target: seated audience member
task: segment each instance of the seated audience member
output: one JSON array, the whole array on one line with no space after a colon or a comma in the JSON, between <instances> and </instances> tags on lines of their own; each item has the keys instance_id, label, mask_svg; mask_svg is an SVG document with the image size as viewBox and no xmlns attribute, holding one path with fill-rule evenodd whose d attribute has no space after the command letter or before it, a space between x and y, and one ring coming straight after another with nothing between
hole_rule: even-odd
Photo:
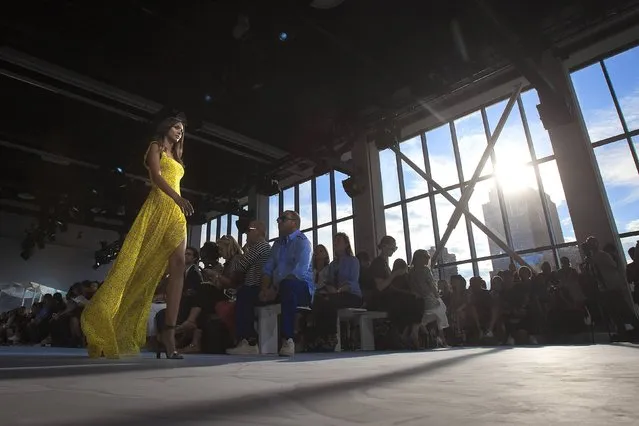
<instances>
[{"instance_id":1,"label":"seated audience member","mask_svg":"<svg viewBox=\"0 0 639 426\"><path fill-rule=\"evenodd\" d=\"M313 315L315 319L315 328L319 338L331 343L333 350L337 342L336 337L336 326L337 310L347 308L357 308L363 305L359 283L359 262L353 254L349 237L343 233L338 233L333 237L334 259L329 265L326 277L325 285L316 292L313 304Z\"/></svg>"},{"instance_id":2,"label":"seated audience member","mask_svg":"<svg viewBox=\"0 0 639 426\"><path fill-rule=\"evenodd\" d=\"M389 236L385 236L381 240L378 246L379 254L371 263L366 275L367 280L362 282L362 289L365 306L370 310L375 310L379 308L382 303L380 293L391 285L393 280L400 272L393 274L389 266L389 258L397 249L395 239Z\"/></svg>"},{"instance_id":3,"label":"seated audience member","mask_svg":"<svg viewBox=\"0 0 639 426\"><path fill-rule=\"evenodd\" d=\"M50 329L50 320L52 316L56 311L57 306L52 294L45 294L42 300L41 304L37 305L36 310L32 309L33 316L29 322L28 329L28 341L34 343L41 342L49 335Z\"/></svg>"},{"instance_id":4,"label":"seated audience member","mask_svg":"<svg viewBox=\"0 0 639 426\"><path fill-rule=\"evenodd\" d=\"M586 298L580 285L578 273L576 269L571 266L570 259L566 257L560 257L561 268L557 272L558 284L560 288L564 289L567 293L574 309L584 309Z\"/></svg>"},{"instance_id":5,"label":"seated audience member","mask_svg":"<svg viewBox=\"0 0 639 426\"><path fill-rule=\"evenodd\" d=\"M235 310L237 346L226 351L229 355L242 355L259 354L259 349L257 342L258 336L254 327L255 316L254 311L259 302L259 298L264 267L271 254L271 248L266 239L266 225L260 221L251 221L247 233L247 249L239 258L237 262L237 271L244 276L243 284L237 289Z\"/></svg>"},{"instance_id":6,"label":"seated audience member","mask_svg":"<svg viewBox=\"0 0 639 426\"><path fill-rule=\"evenodd\" d=\"M468 298L465 278L460 275L453 275L450 279L451 294L450 298L451 304L449 305L450 311L450 322L452 326L452 335L455 340L455 344L466 344L466 335L465 328L467 321L467 312Z\"/></svg>"},{"instance_id":7,"label":"seated audience member","mask_svg":"<svg viewBox=\"0 0 639 426\"><path fill-rule=\"evenodd\" d=\"M87 300L81 296L82 283L75 283L69 289L65 297L66 299L63 309L59 310L51 316L50 326L51 328L51 346L58 346L83 347L83 338L79 324L79 318Z\"/></svg>"},{"instance_id":8,"label":"seated audience member","mask_svg":"<svg viewBox=\"0 0 639 426\"><path fill-rule=\"evenodd\" d=\"M514 345L516 341L529 341L532 345L537 343L533 333L534 327L530 303L531 285L531 281L532 273L528 267L523 266L518 270L519 281L514 282L511 288L505 291L504 300L504 323L506 331L508 345ZM527 336L524 338L517 338L523 335Z\"/></svg>"},{"instance_id":9,"label":"seated audience member","mask_svg":"<svg viewBox=\"0 0 639 426\"><path fill-rule=\"evenodd\" d=\"M166 290L168 273L161 281L157 287L153 297L149 316L147 322L147 347L157 351L158 347L158 330L156 321L156 317L158 313L166 308Z\"/></svg>"},{"instance_id":10,"label":"seated audience member","mask_svg":"<svg viewBox=\"0 0 639 426\"><path fill-rule=\"evenodd\" d=\"M201 351L202 328L206 322L215 311L215 306L217 302L227 299L216 280L209 279L220 274L222 267L219 262L220 255L218 245L213 242L206 242L201 249L201 259L205 266L201 271L197 265L185 268L185 273L190 272L195 292L181 302L180 313L188 312L187 317L180 325L176 331L180 336L181 340L187 339L188 345L183 349L183 353L196 353ZM163 324L160 320L166 312L160 311L156 317L156 323ZM184 254L186 258L195 262L195 257ZM200 280L200 285L195 284L196 280Z\"/></svg>"},{"instance_id":11,"label":"seated audience member","mask_svg":"<svg viewBox=\"0 0 639 426\"><path fill-rule=\"evenodd\" d=\"M282 345L280 351L280 356L293 356L295 352L295 333L296 311L299 306L310 306L314 289L311 260L312 252L311 245L307 238L300 230L301 219L298 213L290 210L284 212L277 220L280 237L274 242L269 259L265 264L260 296L261 302L273 302L279 294L281 306Z\"/></svg>"},{"instance_id":12,"label":"seated audience member","mask_svg":"<svg viewBox=\"0 0 639 426\"><path fill-rule=\"evenodd\" d=\"M312 258L313 278L316 290L322 289L326 283L327 279L328 267L331 261L327 250L325 246L319 243L314 249Z\"/></svg>"},{"instance_id":13,"label":"seated audience member","mask_svg":"<svg viewBox=\"0 0 639 426\"><path fill-rule=\"evenodd\" d=\"M494 331L496 327L503 328L503 323L501 322L502 306L502 296L504 289L504 282L502 276L496 274L491 280L490 299L491 297L491 315L489 324L486 330L485 337L490 338L494 338Z\"/></svg>"},{"instance_id":14,"label":"seated audience member","mask_svg":"<svg viewBox=\"0 0 639 426\"><path fill-rule=\"evenodd\" d=\"M419 249L413 255L411 267L409 274L409 281L411 292L422 300L424 310L422 315L421 326L425 327L429 323L434 319L437 324L438 335L437 340L437 346L443 347L447 347L444 331L449 325L446 313L446 307L440 296L438 287L435 281L429 266L430 256L426 250ZM411 339L413 347L419 348L419 338L418 333L420 324L411 326Z\"/></svg>"},{"instance_id":15,"label":"seated audience member","mask_svg":"<svg viewBox=\"0 0 639 426\"><path fill-rule=\"evenodd\" d=\"M389 337L391 346L397 346L400 342L395 343L395 338L402 338L405 345L409 343L408 339L413 328L421 323L423 312L423 301L417 298L410 290L408 275L408 266L403 259L396 259L391 270L388 266L388 259L397 249L395 239L389 236L385 236L381 240L379 245L380 255L372 261L367 278L371 281L367 286L370 290L370 300L367 304L369 310L387 312L390 323L392 327Z\"/></svg>"},{"instance_id":16,"label":"seated audience member","mask_svg":"<svg viewBox=\"0 0 639 426\"><path fill-rule=\"evenodd\" d=\"M468 292L468 307L469 321L468 325L474 327L473 334L480 339L484 337L484 330L488 330L490 326L492 310L492 299L490 293L486 288L486 282L480 277L471 277Z\"/></svg>"},{"instance_id":17,"label":"seated audience member","mask_svg":"<svg viewBox=\"0 0 639 426\"><path fill-rule=\"evenodd\" d=\"M217 242L221 257L225 260L223 270L221 276L216 277L223 289L235 289L242 284L243 278L238 272L238 263L243 253L242 248L232 235L227 235L221 237Z\"/></svg>"}]
</instances>

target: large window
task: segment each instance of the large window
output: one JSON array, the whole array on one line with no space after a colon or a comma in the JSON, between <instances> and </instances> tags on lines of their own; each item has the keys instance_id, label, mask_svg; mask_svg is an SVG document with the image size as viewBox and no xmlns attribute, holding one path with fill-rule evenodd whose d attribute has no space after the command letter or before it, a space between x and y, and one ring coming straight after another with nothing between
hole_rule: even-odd
<instances>
[{"instance_id":1,"label":"large window","mask_svg":"<svg viewBox=\"0 0 639 426\"><path fill-rule=\"evenodd\" d=\"M233 236L240 245L243 245L245 238L244 234L240 234L238 228L237 230L236 221L240 218L236 215L223 214L215 217L206 224L202 225L201 243L203 244L208 241L217 241L221 236L228 235ZM242 209L247 210L249 206L243 206Z\"/></svg>"},{"instance_id":2,"label":"large window","mask_svg":"<svg viewBox=\"0 0 639 426\"><path fill-rule=\"evenodd\" d=\"M550 139L541 122L536 107L539 102L536 90L528 90L520 95L480 176L468 204L468 212L489 229L495 238L488 237L466 214L447 232L454 205L390 149L380 151L380 158L387 233L395 237L399 247L394 257L410 261L411 253L420 248L433 251L446 233L451 235L440 251L438 273L445 279L456 273L468 277L478 274L488 281L493 273L508 266L510 259L496 243L497 238L512 247L533 267L538 268L542 262L549 261L556 266L559 258L567 255L575 264L580 257ZM624 250L636 244L639 234L639 74L634 71L639 67L639 46L571 73L573 82ZM476 169L480 159L508 101L504 99L402 142L399 150L427 173L456 200L460 199Z\"/></svg>"},{"instance_id":3,"label":"large window","mask_svg":"<svg viewBox=\"0 0 639 426\"><path fill-rule=\"evenodd\" d=\"M481 170L468 204L468 212L490 231L491 238L477 226L465 211L456 223L451 222L456 207L449 198L459 201L468 187L482 156L507 104L507 99L492 104L400 143L400 151L422 171L426 172L447 192L448 196L431 185L405 161L389 149L380 152L383 192L387 234L396 238L399 247L391 262L400 257L410 262L414 250L423 249L433 252L441 245L436 272L442 280L458 273L465 277L480 276L488 282L494 273L509 266L510 258L495 240L501 240L517 251L527 263L537 269L546 260L556 267L559 257L566 255L577 261L580 257L549 138L537 114L538 97L533 89L521 94L506 121L501 134L485 165ZM444 245L440 244L445 235L449 235Z\"/></svg>"},{"instance_id":4,"label":"large window","mask_svg":"<svg viewBox=\"0 0 639 426\"><path fill-rule=\"evenodd\" d=\"M637 155L639 151L639 74L635 71L639 65L639 46L600 61L572 73L572 80L593 146L595 155L615 222L626 256L628 247L635 245L639 234L639 163Z\"/></svg>"},{"instance_id":5,"label":"large window","mask_svg":"<svg viewBox=\"0 0 639 426\"><path fill-rule=\"evenodd\" d=\"M343 190L342 183L348 176L338 171L334 171L316 177L293 186L284 190L280 194L269 197L269 238L272 242L278 235L276 220L284 210L295 210L301 215L301 229L311 242L314 247L319 244L324 245L332 256L332 240L334 233L343 232L349 236L354 250L353 213L352 201Z\"/></svg>"}]
</instances>

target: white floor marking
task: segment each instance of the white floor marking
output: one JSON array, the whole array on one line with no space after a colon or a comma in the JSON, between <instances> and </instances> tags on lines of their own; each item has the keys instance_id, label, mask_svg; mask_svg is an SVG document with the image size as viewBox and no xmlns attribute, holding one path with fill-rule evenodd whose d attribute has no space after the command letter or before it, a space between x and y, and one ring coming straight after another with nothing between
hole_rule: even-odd
<instances>
[{"instance_id":1,"label":"white floor marking","mask_svg":"<svg viewBox=\"0 0 639 426\"><path fill-rule=\"evenodd\" d=\"M8 371L31 370L39 370L56 369L79 368L103 367L116 366L122 366L139 365L135 363L110 363L108 364L88 364L66 365L38 366L9 367L0 368L0 371Z\"/></svg>"}]
</instances>

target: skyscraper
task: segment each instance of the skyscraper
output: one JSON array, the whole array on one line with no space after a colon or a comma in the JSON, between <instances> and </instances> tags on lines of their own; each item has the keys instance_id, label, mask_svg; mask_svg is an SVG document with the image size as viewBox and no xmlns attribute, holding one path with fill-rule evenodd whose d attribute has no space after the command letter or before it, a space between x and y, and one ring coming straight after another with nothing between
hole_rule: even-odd
<instances>
[{"instance_id":1,"label":"skyscraper","mask_svg":"<svg viewBox=\"0 0 639 426\"><path fill-rule=\"evenodd\" d=\"M457 266L446 266L448 267L436 268L438 267L433 268L433 273L436 279L441 279L450 282L450 277L458 274L458 270ZM453 263L457 261L456 255L454 253L450 253L446 247L443 247L440 254L442 264ZM432 247L427 251L431 257L434 255L436 248Z\"/></svg>"},{"instance_id":2,"label":"skyscraper","mask_svg":"<svg viewBox=\"0 0 639 426\"><path fill-rule=\"evenodd\" d=\"M547 193L543 194L546 201L550 223L547 223L538 190L525 186L517 191L504 193L505 212L507 213L507 224L512 241L512 246L516 251L532 249L536 247L549 246L551 243L549 231L554 235L555 243L559 244L565 242L556 204L550 198ZM482 206L486 226L505 240L504 223L498 193L492 189L489 194L489 202ZM538 268L545 260L554 264L554 258L551 250L528 254L522 256L528 263ZM511 259L505 258L492 260L494 273L507 268ZM489 237L488 242L491 255L504 254L504 250L500 249Z\"/></svg>"}]
</instances>

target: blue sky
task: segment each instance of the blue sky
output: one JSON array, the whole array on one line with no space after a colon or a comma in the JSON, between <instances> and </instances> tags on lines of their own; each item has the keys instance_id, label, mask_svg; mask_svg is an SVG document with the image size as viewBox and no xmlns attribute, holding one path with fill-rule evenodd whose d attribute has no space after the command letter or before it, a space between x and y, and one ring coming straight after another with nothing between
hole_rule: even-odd
<instances>
[{"instance_id":1,"label":"blue sky","mask_svg":"<svg viewBox=\"0 0 639 426\"><path fill-rule=\"evenodd\" d=\"M532 156L528 146L523 125L523 118L517 105L513 110L495 147L495 164L489 161L481 173L482 177L494 173L493 177L477 184L469 204L472 214L484 221L482 206L488 202L491 191L495 191L496 183L500 184L508 197L509 191L516 191L523 186L538 189L535 171L530 163L532 159L546 159L554 154L549 138L539 118L536 106L539 102L536 92L531 90L521 94L523 113L529 126L534 150ZM639 230L639 177L626 140L597 148L595 152L619 232ZM616 112L600 65L596 64L585 69L575 72L572 77L592 142L623 133L621 122ZM630 131L639 127L639 47L605 60L605 62ZM480 111L476 111L452 122L458 141L462 175L464 180L470 179L487 144L486 132ZM425 132L432 177L444 187L459 184L460 180L453 150L450 123ZM538 164L544 190L557 207L564 241L576 241L556 162L551 160ZM408 218L412 250L429 247L435 243L430 203L425 199L408 203ZM395 155L387 150L380 153L385 206L396 202L400 199ZM396 237L400 248L394 256L405 258L402 212L399 206L386 209L387 233ZM454 230L446 246L461 261L471 258L465 223L461 221ZM407 198L423 194L428 190L425 181L407 166L402 165ZM422 140L418 137L401 143L401 151L423 169ZM440 237L443 233L454 208L442 195L435 196ZM473 225L473 239L478 257L489 255L488 239L485 234ZM505 100L485 108L490 131L494 129L506 104ZM490 261L479 264L480 273L485 279L492 268ZM459 273L472 277L472 264L459 266ZM628 238L624 245L634 244L637 238ZM459 200L460 190L449 191ZM504 229L491 229L503 237ZM534 202L541 204L541 195Z\"/></svg>"},{"instance_id":2,"label":"blue sky","mask_svg":"<svg viewBox=\"0 0 639 426\"><path fill-rule=\"evenodd\" d=\"M488 162L480 175L492 177L477 184L469 204L472 214L484 221L482 206L486 203L499 182L507 196L510 191L516 191L523 186L538 189L535 171L530 163L533 159L525 137L522 114L516 104L495 147L495 163ZM623 140L594 149L619 233L639 230L639 177L627 142ZM601 66L597 63L572 74L573 82L591 140L595 142L622 133L623 129L607 86ZM630 132L639 127L639 49L635 48L604 60ZM324 244L332 252L332 221L353 215L351 200L343 191L341 183L347 176L335 171L336 218L331 215L330 174L316 177L317 200L318 240L312 241L312 231L306 234L314 244ZM460 181L453 150L450 123L425 132L432 177L444 187L458 185ZM487 143L486 133L480 111L475 111L453 122L460 150L461 172L465 181L471 178ZM564 239L568 242L576 240L556 163L551 159L538 165L544 190L557 207ZM407 210L412 250L431 247L435 241L430 201L426 198L408 203ZM550 140L539 118L536 106L539 102L536 91L530 90L521 95L523 113L530 129L535 159L542 159L554 155ZM400 198L395 155L388 150L380 152L384 205L396 203ZM393 258L406 258L401 207L397 206L385 210L387 234L397 239L399 249ZM454 230L446 247L456 254L458 260L471 260L471 253L465 224L462 219ZM402 167L407 198L427 193L427 183L405 163ZM312 227L311 181L300 184L300 212L304 231ZM425 170L421 138L415 137L402 143L400 147L403 153ZM441 236L455 207L442 196L434 197ZM473 225L473 239L478 257L490 255L487 236ZM485 108L490 132L494 129L506 104L505 100ZM270 198L269 238L277 235L276 219L279 213L279 199L277 195ZM285 210L294 207L294 188L282 192ZM338 224L338 229L353 237L352 219ZM485 279L492 268L491 262L480 262L480 273ZM472 264L459 265L459 272L466 277L472 276ZM622 240L626 248L635 243L638 238L633 237ZM460 198L460 189L449 191L456 198ZM491 229L502 237L504 229ZM639 150L639 138L635 138L635 145ZM224 227L221 234L230 232ZM238 234L233 225L232 234Z\"/></svg>"}]
</instances>

